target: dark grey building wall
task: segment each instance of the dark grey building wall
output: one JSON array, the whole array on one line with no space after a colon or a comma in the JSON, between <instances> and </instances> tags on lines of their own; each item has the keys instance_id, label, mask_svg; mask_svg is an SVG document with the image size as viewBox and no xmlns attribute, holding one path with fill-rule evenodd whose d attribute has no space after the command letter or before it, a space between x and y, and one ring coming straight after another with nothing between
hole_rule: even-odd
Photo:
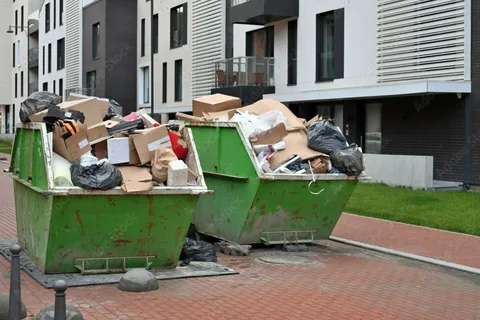
<instances>
[{"instance_id":1,"label":"dark grey building wall","mask_svg":"<svg viewBox=\"0 0 480 320\"><path fill-rule=\"evenodd\" d=\"M382 154L400 154L430 156L434 156L434 179L464 182L465 148L465 134L464 125L465 119L464 98L458 99L455 94L430 95L382 100Z\"/></svg>"},{"instance_id":2,"label":"dark grey building wall","mask_svg":"<svg viewBox=\"0 0 480 320\"><path fill-rule=\"evenodd\" d=\"M471 1L471 11L472 9L471 18L472 16L471 22L472 26L471 33L471 78L472 82L471 105L471 116L470 114L471 128L472 156L471 174L472 184L480 185L480 18L480 1Z\"/></svg>"},{"instance_id":3,"label":"dark grey building wall","mask_svg":"<svg viewBox=\"0 0 480 320\"><path fill-rule=\"evenodd\" d=\"M97 96L116 100L123 108L124 115L136 110L137 87L136 76L137 14L137 2L133 0L100 0L83 9L83 86L86 87L86 76L88 72L95 70L97 83L96 92ZM92 55L92 29L94 24L100 22L100 58L93 60Z\"/></svg>"},{"instance_id":4,"label":"dark grey building wall","mask_svg":"<svg viewBox=\"0 0 480 320\"><path fill-rule=\"evenodd\" d=\"M123 106L124 115L136 110L137 88L137 76L136 72L137 68L136 52L137 44L137 1L131 0L107 0L107 12L106 21L108 36L106 44L106 85L105 89L108 98L115 100ZM150 29L150 24L145 27Z\"/></svg>"},{"instance_id":5,"label":"dark grey building wall","mask_svg":"<svg viewBox=\"0 0 480 320\"><path fill-rule=\"evenodd\" d=\"M104 0L95 2L87 7L83 11L83 69L82 77L83 87L86 88L86 78L87 72L96 71L96 95L100 97L106 97L105 86L106 81L105 74L106 48L106 43L105 41L107 33L106 26L106 0ZM94 60L92 57L93 24L100 23L100 39L99 58Z\"/></svg>"}]
</instances>

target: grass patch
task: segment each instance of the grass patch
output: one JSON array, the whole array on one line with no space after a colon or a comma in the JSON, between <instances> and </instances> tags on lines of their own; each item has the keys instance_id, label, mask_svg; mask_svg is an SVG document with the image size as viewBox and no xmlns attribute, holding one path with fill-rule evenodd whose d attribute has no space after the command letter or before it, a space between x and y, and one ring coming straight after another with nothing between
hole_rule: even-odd
<instances>
[{"instance_id":1,"label":"grass patch","mask_svg":"<svg viewBox=\"0 0 480 320\"><path fill-rule=\"evenodd\" d=\"M476 193L459 191L460 192L433 192L418 190L414 190L407 188L395 188L377 184L359 183L345 209L345 212L365 216L423 226L480 236L480 216L478 207L480 195Z\"/></svg>"},{"instance_id":2,"label":"grass patch","mask_svg":"<svg viewBox=\"0 0 480 320\"><path fill-rule=\"evenodd\" d=\"M10 141L4 140L0 140L0 153L9 154L11 154L12 147L12 143Z\"/></svg>"}]
</instances>

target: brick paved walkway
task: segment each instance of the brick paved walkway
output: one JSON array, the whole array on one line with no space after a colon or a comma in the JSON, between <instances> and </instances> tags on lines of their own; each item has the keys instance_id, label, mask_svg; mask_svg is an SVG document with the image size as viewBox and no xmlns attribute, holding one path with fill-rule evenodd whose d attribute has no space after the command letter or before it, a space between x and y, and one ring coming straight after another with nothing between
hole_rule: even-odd
<instances>
[{"instance_id":1,"label":"brick paved walkway","mask_svg":"<svg viewBox=\"0 0 480 320\"><path fill-rule=\"evenodd\" d=\"M240 275L220 277L164 281L160 282L161 290L145 294L122 293L112 285L67 289L68 301L81 309L86 319L167 319L171 320L262 319L354 319L480 319L480 281L479 277L390 256L332 242L326 242L321 246L310 246L310 252L299 254L312 258L314 263L301 265L271 265L260 262L255 258L267 255L289 255L269 250L256 250L248 257L229 257L219 254L219 262L240 271ZM384 222L344 214L335 232L337 236L379 245L383 240L388 246L388 237L395 239L410 239L406 226L388 226ZM6 165L0 162L0 238L15 237L15 226L12 181L2 172ZM35 314L44 306L53 301L53 292L44 289L27 275L23 274L22 295L30 313ZM8 276L9 262L0 257L0 292L8 292L9 282ZM390 243L398 249L412 247L410 252L416 250L413 242L396 240ZM432 247L435 253L434 241L424 240L435 236L417 235L417 239L422 239ZM404 233L396 238L390 234L399 230ZM376 234L371 233L376 227L385 231ZM454 246L445 251L453 252ZM416 229L418 233L425 229Z\"/></svg>"}]
</instances>

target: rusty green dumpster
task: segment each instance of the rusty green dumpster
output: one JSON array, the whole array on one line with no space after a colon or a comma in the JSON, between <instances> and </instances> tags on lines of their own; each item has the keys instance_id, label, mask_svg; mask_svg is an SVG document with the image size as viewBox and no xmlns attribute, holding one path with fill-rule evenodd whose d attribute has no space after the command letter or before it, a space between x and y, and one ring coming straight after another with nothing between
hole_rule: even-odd
<instances>
[{"instance_id":1,"label":"rusty green dumpster","mask_svg":"<svg viewBox=\"0 0 480 320\"><path fill-rule=\"evenodd\" d=\"M259 164L256 155L242 128L237 123L227 122L186 123L192 132L196 142L199 158L207 184L214 192L213 196L201 197L193 219L198 232L225 240L240 244L263 244L307 243L328 238L333 230L346 204L350 198L358 182L358 178L339 174L319 174L314 176L305 174L284 174L264 173Z\"/></svg>"},{"instance_id":2,"label":"rusty green dumpster","mask_svg":"<svg viewBox=\"0 0 480 320\"><path fill-rule=\"evenodd\" d=\"M184 135L190 147L187 162L192 171L198 175L198 185L183 187L155 187L150 192L134 194L126 194L118 187L108 191L89 191L76 187L55 187L53 178L52 164L52 153L45 125L40 123L29 123L17 127L9 172L13 178L18 240L28 255L44 273L71 273L75 272L90 273L123 272L132 268L171 268L176 266L183 246L184 239L192 220L200 195L209 193L205 183L190 129L184 130Z\"/></svg>"}]
</instances>

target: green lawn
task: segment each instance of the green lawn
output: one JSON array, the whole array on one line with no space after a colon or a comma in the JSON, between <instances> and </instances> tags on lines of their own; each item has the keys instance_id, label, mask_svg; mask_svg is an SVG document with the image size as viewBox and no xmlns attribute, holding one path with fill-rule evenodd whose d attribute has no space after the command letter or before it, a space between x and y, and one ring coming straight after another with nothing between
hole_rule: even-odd
<instances>
[{"instance_id":1,"label":"green lawn","mask_svg":"<svg viewBox=\"0 0 480 320\"><path fill-rule=\"evenodd\" d=\"M468 192L432 192L415 190L404 188L394 188L383 185L360 183L353 194L344 211L349 213L411 224L424 226L480 236L480 194Z\"/></svg>"},{"instance_id":2,"label":"green lawn","mask_svg":"<svg viewBox=\"0 0 480 320\"><path fill-rule=\"evenodd\" d=\"M2 140L0 140L0 153L10 154L11 152L12 145L11 142Z\"/></svg>"}]
</instances>

